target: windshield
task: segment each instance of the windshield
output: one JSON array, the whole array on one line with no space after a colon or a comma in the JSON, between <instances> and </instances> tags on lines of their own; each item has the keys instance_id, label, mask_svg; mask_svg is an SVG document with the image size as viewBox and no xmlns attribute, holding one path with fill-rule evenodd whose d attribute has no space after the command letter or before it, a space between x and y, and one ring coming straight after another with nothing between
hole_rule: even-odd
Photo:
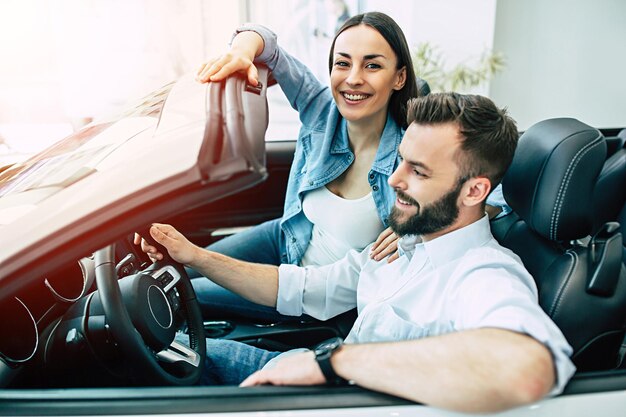
<instances>
[{"instance_id":1,"label":"windshield","mask_svg":"<svg viewBox=\"0 0 626 417\"><path fill-rule=\"evenodd\" d=\"M99 146L95 147L87 145L111 124L103 124L87 127L63 140L51 148L33 157L22 163L17 164L0 174L0 197L12 194L45 187L58 186L64 187L83 178L93 171L94 160L102 157L107 147Z\"/></svg>"},{"instance_id":2,"label":"windshield","mask_svg":"<svg viewBox=\"0 0 626 417\"><path fill-rule=\"evenodd\" d=\"M25 161L14 165L0 172L0 224L6 224L29 211L38 203L97 171L106 159L111 157L119 148L133 140L152 134L159 118L166 99L174 84L173 81L152 92L131 105L115 117L89 125ZM120 151L118 159L125 154Z\"/></svg>"},{"instance_id":3,"label":"windshield","mask_svg":"<svg viewBox=\"0 0 626 417\"><path fill-rule=\"evenodd\" d=\"M49 149L38 154L24 162L14 165L0 174L0 224L7 224L35 208L38 203L107 166L118 163L131 153L119 150L134 140L141 142L152 136L156 123L155 119L147 117L126 119L113 123L106 123L89 126L61 141Z\"/></svg>"}]
</instances>

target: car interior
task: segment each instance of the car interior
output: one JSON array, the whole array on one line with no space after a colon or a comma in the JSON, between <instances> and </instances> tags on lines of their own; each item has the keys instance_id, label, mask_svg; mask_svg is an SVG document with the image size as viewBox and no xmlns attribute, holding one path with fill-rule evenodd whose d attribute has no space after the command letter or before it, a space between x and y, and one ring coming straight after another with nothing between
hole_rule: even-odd
<instances>
[{"instance_id":1,"label":"car interior","mask_svg":"<svg viewBox=\"0 0 626 417\"><path fill-rule=\"evenodd\" d=\"M626 259L623 238L624 228L622 220L626 211L626 149L624 145L625 129L613 136L605 136L598 130L574 119L559 118L542 121L531 127L521 136L515 158L503 182L505 197L514 211L510 214L492 221L492 231L500 243L517 253L536 280L542 307L561 329L574 349L573 360L580 372L616 370L622 362L626 320ZM296 347L310 347L312 342L336 335L346 336L356 313L351 312L326 322L312 320L295 325L291 323L247 323L243 319L234 317L206 322L208 334L244 341L267 349L285 350ZM282 143L267 143L269 179L256 189L248 190L244 199L241 195L214 203L230 207L238 202L253 200L274 190L283 189L270 184L281 174L286 182L287 166L282 169L272 165L280 156ZM203 229L189 223L193 220L188 217L178 224L204 246L211 242L211 226L201 235L193 235ZM280 212L268 210L266 217L256 218L261 221L277 217Z\"/></svg>"},{"instance_id":2,"label":"car interior","mask_svg":"<svg viewBox=\"0 0 626 417\"><path fill-rule=\"evenodd\" d=\"M618 369L623 362L626 318L626 258L623 240L624 226L623 218L626 211L626 130L602 132L575 119L559 118L539 122L522 134L514 161L502 183L505 196L513 210L511 214L491 221L494 236L505 246L515 251L535 278L538 286L541 306L561 329L574 349L573 359L579 372L609 371ZM293 146L291 142L267 142L268 179L257 187L215 202L194 213L171 221L200 245L207 246L233 228L255 224L280 216ZM346 336L356 315L354 311L324 322L311 319L296 323L275 323L253 322L239 317L220 317L205 321L205 330L208 336L238 340L270 350L286 350L298 347L307 347L332 336ZM250 210L250 202L258 204L257 210Z\"/></svg>"},{"instance_id":3,"label":"car interior","mask_svg":"<svg viewBox=\"0 0 626 417\"><path fill-rule=\"evenodd\" d=\"M538 122L521 135L515 158L503 182L504 195L514 212L492 221L492 231L499 242L517 253L536 280L542 307L561 329L574 349L573 360L580 372L611 371L623 366L626 313L626 253L623 239L626 210L626 129L601 131L574 119L558 118ZM232 219L254 218L253 224L279 217L288 172L293 143L267 142L268 179L257 187L205 207L206 211L173 221L203 247L222 236L221 227L238 227L243 223L230 223ZM296 347L310 347L313 343L335 335L346 336L356 313L351 312L326 322L312 320L299 323L249 323L238 317L222 317L206 323L207 334L243 341L268 349L284 350ZM263 211L248 217L245 202L261 201Z\"/></svg>"},{"instance_id":4,"label":"car interior","mask_svg":"<svg viewBox=\"0 0 626 417\"><path fill-rule=\"evenodd\" d=\"M154 265L132 242L133 234L125 234L115 244L54 271L42 282L0 308L0 316L9 317L28 304L33 314L0 323L1 334L24 336L23 328L36 328L27 343L36 348L23 352L24 340L5 339L1 344L3 358L11 357L10 366L0 372L0 382L7 388L111 387L133 385L190 385L197 379L204 352L203 332L206 337L237 340L266 349L282 351L300 347L310 347L333 336L346 336L356 316L355 310L324 322L308 318L297 322L269 322L233 316L202 317L183 269L166 259ZM563 393L591 392L595 389L625 389L626 273L626 249L623 238L626 221L626 130L599 130L569 117L541 121L522 133L513 162L503 181L504 196L514 212L492 221L492 231L500 243L518 253L538 284L540 305L561 329L574 349L573 359L579 371ZM193 242L203 247L241 229L280 217L295 141L264 142L251 133L260 119L267 125L267 110L256 111L246 103L246 93L259 95L246 85L243 95L233 90L227 100L250 116L228 120L226 135L207 117L207 133L219 138L209 154L211 163L217 167L218 155L244 155L252 170L263 173L263 181L231 191L182 213L169 214L157 220L174 225ZM190 349L175 345L171 328L164 333L144 316L152 317L157 324L168 320L184 328L190 339ZM220 90L208 92L208 100L222 100ZM136 298L136 287L147 297ZM428 93L428 84L424 83L421 91ZM235 113L223 111L225 118ZM224 89L235 88L231 82ZM88 335L79 330L89 328Z\"/></svg>"}]
</instances>

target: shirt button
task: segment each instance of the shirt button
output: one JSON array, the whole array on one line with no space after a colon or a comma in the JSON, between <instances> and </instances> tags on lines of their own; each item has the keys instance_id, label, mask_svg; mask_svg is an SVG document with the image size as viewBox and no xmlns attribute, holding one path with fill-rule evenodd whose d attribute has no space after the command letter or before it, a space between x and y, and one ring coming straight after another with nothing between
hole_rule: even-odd
<instances>
[{"instance_id":1,"label":"shirt button","mask_svg":"<svg viewBox=\"0 0 626 417\"><path fill-rule=\"evenodd\" d=\"M295 243L296 242L296 238L294 237L292 237L291 240L292 243Z\"/></svg>"},{"instance_id":2,"label":"shirt button","mask_svg":"<svg viewBox=\"0 0 626 417\"><path fill-rule=\"evenodd\" d=\"M370 173L369 177L370 179L374 179L375 177L374 173Z\"/></svg>"},{"instance_id":3,"label":"shirt button","mask_svg":"<svg viewBox=\"0 0 626 417\"><path fill-rule=\"evenodd\" d=\"M378 191L379 187L376 185L375 185L372 187L373 191Z\"/></svg>"},{"instance_id":4,"label":"shirt button","mask_svg":"<svg viewBox=\"0 0 626 417\"><path fill-rule=\"evenodd\" d=\"M313 185L313 181L309 181L309 185Z\"/></svg>"},{"instance_id":5,"label":"shirt button","mask_svg":"<svg viewBox=\"0 0 626 417\"><path fill-rule=\"evenodd\" d=\"M352 155L348 154L350 155L347 155L347 160L350 161L352 160Z\"/></svg>"}]
</instances>

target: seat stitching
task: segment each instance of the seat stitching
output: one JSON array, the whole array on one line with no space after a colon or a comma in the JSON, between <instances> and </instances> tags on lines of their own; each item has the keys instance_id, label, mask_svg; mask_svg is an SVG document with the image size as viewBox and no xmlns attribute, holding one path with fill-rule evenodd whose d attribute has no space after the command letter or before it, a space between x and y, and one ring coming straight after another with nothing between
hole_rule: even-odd
<instances>
[{"instance_id":1,"label":"seat stitching","mask_svg":"<svg viewBox=\"0 0 626 417\"><path fill-rule=\"evenodd\" d=\"M578 258L578 256L575 252L569 251L564 253L572 258L572 262L569 269L567 274L567 278L562 283L558 290L554 301L552 305L549 314L551 318L556 315L560 307L561 303L563 299L563 294L566 288L570 281L574 267Z\"/></svg>"},{"instance_id":2,"label":"seat stitching","mask_svg":"<svg viewBox=\"0 0 626 417\"><path fill-rule=\"evenodd\" d=\"M579 162L581 161L585 154L589 152L592 148L601 143L602 137L599 136L594 142L591 142L577 152L570 162L567 169L564 177L564 181L562 181L557 194L556 203L551 217L550 234L551 240L557 240L556 231L562 208L565 200L564 196L574 171Z\"/></svg>"},{"instance_id":3,"label":"seat stitching","mask_svg":"<svg viewBox=\"0 0 626 417\"><path fill-rule=\"evenodd\" d=\"M562 181L557 194L557 198L551 219L550 236L551 240L557 240L556 231L562 207L565 199L564 196L576 166L577 166L587 152L591 150L594 146L600 143L600 137L598 137L595 142L591 142L578 151L569 164L564 177L564 181Z\"/></svg>"}]
</instances>

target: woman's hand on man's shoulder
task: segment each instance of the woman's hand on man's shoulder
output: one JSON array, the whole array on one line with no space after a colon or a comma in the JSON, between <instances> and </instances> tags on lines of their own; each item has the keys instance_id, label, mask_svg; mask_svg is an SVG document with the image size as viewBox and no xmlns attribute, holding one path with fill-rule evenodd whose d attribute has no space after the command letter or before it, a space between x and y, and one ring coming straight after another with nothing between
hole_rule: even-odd
<instances>
[{"instance_id":1,"label":"woman's hand on man's shoulder","mask_svg":"<svg viewBox=\"0 0 626 417\"><path fill-rule=\"evenodd\" d=\"M398 247L398 242L399 238L390 228L386 228L379 236L372 246L370 253L370 258L379 261L387 257L387 262L390 263L399 258Z\"/></svg>"}]
</instances>

